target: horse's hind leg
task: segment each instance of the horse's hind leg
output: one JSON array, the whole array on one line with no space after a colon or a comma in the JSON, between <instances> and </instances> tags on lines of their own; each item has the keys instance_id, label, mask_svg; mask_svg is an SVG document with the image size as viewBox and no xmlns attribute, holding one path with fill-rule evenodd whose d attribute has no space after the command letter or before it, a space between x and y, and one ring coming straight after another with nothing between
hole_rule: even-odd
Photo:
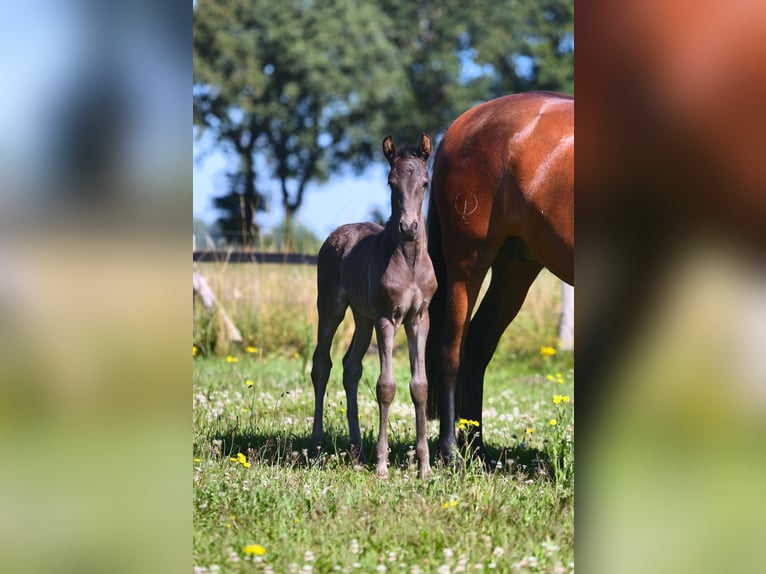
<instances>
[{"instance_id":1,"label":"horse's hind leg","mask_svg":"<svg viewBox=\"0 0 766 574\"><path fill-rule=\"evenodd\" d=\"M333 337L345 314L348 304L340 285L328 287L323 287L320 280L317 299L318 317L317 344L313 357L311 376L315 397L314 419L311 440L311 456L316 456L320 453L324 436L323 429L323 402L332 365L330 351Z\"/></svg>"},{"instance_id":2,"label":"horse's hind leg","mask_svg":"<svg viewBox=\"0 0 766 574\"><path fill-rule=\"evenodd\" d=\"M343 381L347 402L347 418L349 429L351 455L363 463L365 459L362 446L358 415L358 386L362 373L362 361L365 353L369 347L373 331L374 321L358 312L352 308L355 322L355 330L351 344L343 359Z\"/></svg>"},{"instance_id":3,"label":"horse's hind leg","mask_svg":"<svg viewBox=\"0 0 766 574\"><path fill-rule=\"evenodd\" d=\"M468 423L466 441L470 446L472 454L487 463L482 437L482 412L484 375L487 367L505 330L518 313L525 299L530 286L542 268L539 263L532 261L511 260L502 250L492 267L492 275L489 288L469 326L460 369L459 381L461 392L460 417L468 420L478 422L478 426Z\"/></svg>"},{"instance_id":4,"label":"horse's hind leg","mask_svg":"<svg viewBox=\"0 0 766 574\"><path fill-rule=\"evenodd\" d=\"M431 473L426 428L426 410L428 394L428 387L425 369L425 348L429 327L430 318L427 308L420 311L412 320L405 321L411 371L410 392L415 409L416 419L416 453L419 465L421 478L427 478Z\"/></svg>"},{"instance_id":5,"label":"horse's hind leg","mask_svg":"<svg viewBox=\"0 0 766 574\"><path fill-rule=\"evenodd\" d=\"M484 277L496 254L489 250L473 249L466 242L452 246L454 261L448 262L447 277L445 293L448 302L445 311L441 345L442 389L440 400L440 421L439 456L446 463L452 462L453 451L456 447L455 434L456 410L456 394L463 342L467 332L468 320L477 298ZM470 266L473 259L472 269L469 274L465 269Z\"/></svg>"}]
</instances>

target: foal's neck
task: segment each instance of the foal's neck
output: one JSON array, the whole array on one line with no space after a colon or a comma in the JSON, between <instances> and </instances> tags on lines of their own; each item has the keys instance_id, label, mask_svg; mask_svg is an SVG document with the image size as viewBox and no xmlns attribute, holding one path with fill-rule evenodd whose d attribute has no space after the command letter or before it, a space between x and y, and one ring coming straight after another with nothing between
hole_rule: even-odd
<instances>
[{"instance_id":1,"label":"foal's neck","mask_svg":"<svg viewBox=\"0 0 766 574\"><path fill-rule=\"evenodd\" d=\"M422 250L425 250L425 243L419 235L414 241L401 241L396 247L400 252L410 268L414 268Z\"/></svg>"}]
</instances>

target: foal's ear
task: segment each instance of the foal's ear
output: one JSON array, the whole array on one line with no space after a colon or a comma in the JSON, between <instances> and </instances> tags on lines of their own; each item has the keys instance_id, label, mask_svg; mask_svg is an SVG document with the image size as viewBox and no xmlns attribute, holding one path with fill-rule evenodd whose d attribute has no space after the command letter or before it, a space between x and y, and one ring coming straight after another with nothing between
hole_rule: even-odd
<instances>
[{"instance_id":1,"label":"foal's ear","mask_svg":"<svg viewBox=\"0 0 766 574\"><path fill-rule=\"evenodd\" d=\"M384 139L382 144L383 150L384 155L388 160L391 165L394 159L395 153L395 148L392 137L391 135L387 135Z\"/></svg>"},{"instance_id":2,"label":"foal's ear","mask_svg":"<svg viewBox=\"0 0 766 574\"><path fill-rule=\"evenodd\" d=\"M424 132L421 134L421 138L418 149L418 154L425 162L431 154L432 146L432 141L429 135Z\"/></svg>"}]
</instances>

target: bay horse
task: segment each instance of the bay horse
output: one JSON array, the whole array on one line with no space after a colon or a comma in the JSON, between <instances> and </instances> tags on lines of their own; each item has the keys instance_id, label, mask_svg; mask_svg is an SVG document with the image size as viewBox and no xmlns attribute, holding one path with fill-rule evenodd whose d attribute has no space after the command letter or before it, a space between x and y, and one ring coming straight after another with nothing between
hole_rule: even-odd
<instances>
[{"instance_id":1,"label":"bay horse","mask_svg":"<svg viewBox=\"0 0 766 574\"><path fill-rule=\"evenodd\" d=\"M574 183L574 97L552 92L529 92L497 98L466 111L449 127L438 148L434 160L428 218L430 252L440 286L430 305L431 331L427 345L427 361L430 416L440 415L439 456L450 462L455 444L456 415L482 423L483 380L485 371L502 334L518 312L534 279L544 266L568 284L574 285L573 251L574 247L573 187ZM468 435L473 454L484 460L485 455L480 426ZM485 276L491 267L492 271L490 286L473 320L469 321Z\"/></svg>"},{"instance_id":2,"label":"bay horse","mask_svg":"<svg viewBox=\"0 0 766 574\"><path fill-rule=\"evenodd\" d=\"M400 325L405 325L411 370L410 391L416 414L416 453L421 478L431 473L426 435L427 386L424 360L426 339L429 328L428 306L437 287L436 278L426 245L426 231L422 211L423 199L429 180L426 162L431 152L431 138L423 132L417 148L407 146L395 147L391 135L384 138L382 148L390 166L388 181L391 191L392 214L385 227L370 222L342 225L329 235L318 253L317 284L318 334L311 375L315 394L314 420L311 441L312 455L316 456L321 450L323 439L323 401L332 364L330 354L332 339L349 306L353 313L355 329L351 344L343 359L343 376L352 456L363 458L357 400L358 385L362 372L362 358L368 348L374 327L379 351L380 374L375 387L379 409L379 436L376 448L376 473L383 478L388 476L388 448L387 429L389 409L396 391L392 368L393 339Z\"/></svg>"}]
</instances>

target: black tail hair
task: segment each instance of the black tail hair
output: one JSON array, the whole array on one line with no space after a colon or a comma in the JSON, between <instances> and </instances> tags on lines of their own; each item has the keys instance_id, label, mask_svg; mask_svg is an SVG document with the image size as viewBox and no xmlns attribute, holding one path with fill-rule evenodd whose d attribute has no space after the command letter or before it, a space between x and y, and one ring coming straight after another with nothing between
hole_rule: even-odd
<instances>
[{"instance_id":1,"label":"black tail hair","mask_svg":"<svg viewBox=\"0 0 766 574\"><path fill-rule=\"evenodd\" d=\"M445 339L444 326L444 313L446 306L446 267L442 250L441 227L434 199L435 192L432 178L428 205L427 222L428 251L432 261L438 284L437 290L434 295L429 306L430 327L427 339L425 362L428 390L427 415L429 419L438 418L440 409L442 378L441 353L442 343Z\"/></svg>"}]
</instances>

